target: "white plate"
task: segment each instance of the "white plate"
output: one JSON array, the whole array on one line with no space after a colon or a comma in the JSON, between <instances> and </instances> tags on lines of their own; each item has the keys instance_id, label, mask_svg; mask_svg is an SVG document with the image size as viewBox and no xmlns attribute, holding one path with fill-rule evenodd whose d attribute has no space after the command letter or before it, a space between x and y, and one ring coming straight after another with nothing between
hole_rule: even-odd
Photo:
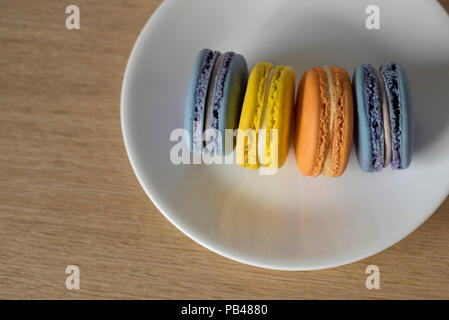
<instances>
[{"instance_id":1,"label":"white plate","mask_svg":"<svg viewBox=\"0 0 449 320\"><path fill-rule=\"evenodd\" d=\"M121 108L123 136L130 160L138 179L150 198L171 223L200 244L226 257L251 265L268 268L290 270L308 270L332 267L356 261L374 254L396 243L422 224L438 207L448 194L449 186L449 17L436 1L375 1L380 9L380 30L368 30L365 26L365 9L373 1L357 0L350 1L236 0L219 1L205 0L166 0L143 28L130 57L123 82ZM236 165L173 165L170 160L170 150L177 143L170 140L171 130L183 127L184 99L190 71L197 52L205 47L223 51L231 50L245 55L250 69L259 61L290 65L295 69L297 82L305 70L316 65L335 65L345 68L350 75L358 64L367 62L379 65L384 62L397 61L403 64L410 78L415 106L415 150L411 168L395 172L388 168L377 174L362 173L353 151L344 175L338 179L304 177L297 171L292 150L286 164L273 176L264 176Z\"/></svg>"}]
</instances>

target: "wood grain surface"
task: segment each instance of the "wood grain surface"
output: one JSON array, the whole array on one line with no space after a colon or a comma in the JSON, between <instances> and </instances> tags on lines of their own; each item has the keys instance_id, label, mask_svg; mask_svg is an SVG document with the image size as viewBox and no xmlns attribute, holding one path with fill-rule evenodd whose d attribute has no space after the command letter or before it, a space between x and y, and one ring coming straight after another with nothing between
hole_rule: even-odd
<instances>
[{"instance_id":1,"label":"wood grain surface","mask_svg":"<svg viewBox=\"0 0 449 320\"><path fill-rule=\"evenodd\" d=\"M234 299L310 299L449 298L449 202L448 198L427 222L407 238L381 253L359 262L327 270L304 272L271 271L244 265L227 259L209 251L186 237L165 219L146 196L132 171L124 148L120 124L120 94L122 78L130 51L142 27L159 4L161 0L45 0L41 1L1 0L0 6L0 298L83 299L91 298ZM81 30L68 31L65 27L65 7L70 4L79 5L81 12ZM365 268L372 264L379 266L381 273L381 290L365 289ZM79 265L81 281L79 290L66 290L66 265ZM449 1L444 0L445 7L449 9Z\"/></svg>"}]
</instances>

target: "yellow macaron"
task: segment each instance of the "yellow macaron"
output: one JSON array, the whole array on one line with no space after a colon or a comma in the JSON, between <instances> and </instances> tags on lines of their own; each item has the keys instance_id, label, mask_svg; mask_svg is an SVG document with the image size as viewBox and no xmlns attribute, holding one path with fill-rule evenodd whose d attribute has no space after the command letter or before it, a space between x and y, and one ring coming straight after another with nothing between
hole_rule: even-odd
<instances>
[{"instance_id":1,"label":"yellow macaron","mask_svg":"<svg viewBox=\"0 0 449 320\"><path fill-rule=\"evenodd\" d=\"M237 139L237 161L240 166L256 169L262 165L269 168L277 169L283 165L287 157L290 146L290 137L295 88L295 78L293 69L288 66L280 66L274 67L271 63L259 62L255 66L250 74L241 114Z\"/></svg>"}]
</instances>

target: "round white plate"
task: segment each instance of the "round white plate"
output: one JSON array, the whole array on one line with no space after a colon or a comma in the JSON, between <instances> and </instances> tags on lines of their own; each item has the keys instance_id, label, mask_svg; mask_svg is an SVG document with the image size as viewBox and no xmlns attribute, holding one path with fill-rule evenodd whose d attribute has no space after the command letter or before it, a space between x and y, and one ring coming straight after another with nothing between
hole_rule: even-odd
<instances>
[{"instance_id":1,"label":"round white plate","mask_svg":"<svg viewBox=\"0 0 449 320\"><path fill-rule=\"evenodd\" d=\"M121 111L124 140L132 166L144 190L167 219L187 235L204 246L226 257L251 265L268 268L290 270L308 270L332 267L356 261L377 253L404 238L425 221L438 207L448 194L449 185L449 17L437 1L375 1L379 9L380 29L367 29L365 8L373 1L357 0L350 1L232 0L166 0L143 28L130 57L123 82ZM170 134L175 129L183 127L184 101L189 75L197 52L204 47L225 51L231 50L245 55L250 69L259 61L290 65L295 70L297 83L305 70L316 65L335 65L345 68L351 76L357 64L368 62L376 65L393 61L401 62L408 73L413 91L415 123L415 150L411 168L393 172L389 167L378 173L362 173L353 151L344 175L335 179L323 177L313 178L302 176L296 167L292 149L285 165L274 175L263 175L236 165L174 165L170 159L170 151L180 141L170 141Z\"/></svg>"}]
</instances>

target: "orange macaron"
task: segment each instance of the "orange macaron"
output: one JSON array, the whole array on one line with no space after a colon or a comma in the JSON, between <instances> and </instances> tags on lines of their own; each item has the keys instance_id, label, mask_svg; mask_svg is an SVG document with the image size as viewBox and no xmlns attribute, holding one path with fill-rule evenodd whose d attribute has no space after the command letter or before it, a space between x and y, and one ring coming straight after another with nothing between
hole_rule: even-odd
<instances>
[{"instance_id":1,"label":"orange macaron","mask_svg":"<svg viewBox=\"0 0 449 320\"><path fill-rule=\"evenodd\" d=\"M338 177L343 173L347 165L350 154L353 134L354 112L352 89L350 79L345 70L334 66L321 66L307 70L299 83L296 104L296 124L294 132L294 143L297 166L303 175L315 177L321 174L330 177Z\"/></svg>"}]
</instances>

